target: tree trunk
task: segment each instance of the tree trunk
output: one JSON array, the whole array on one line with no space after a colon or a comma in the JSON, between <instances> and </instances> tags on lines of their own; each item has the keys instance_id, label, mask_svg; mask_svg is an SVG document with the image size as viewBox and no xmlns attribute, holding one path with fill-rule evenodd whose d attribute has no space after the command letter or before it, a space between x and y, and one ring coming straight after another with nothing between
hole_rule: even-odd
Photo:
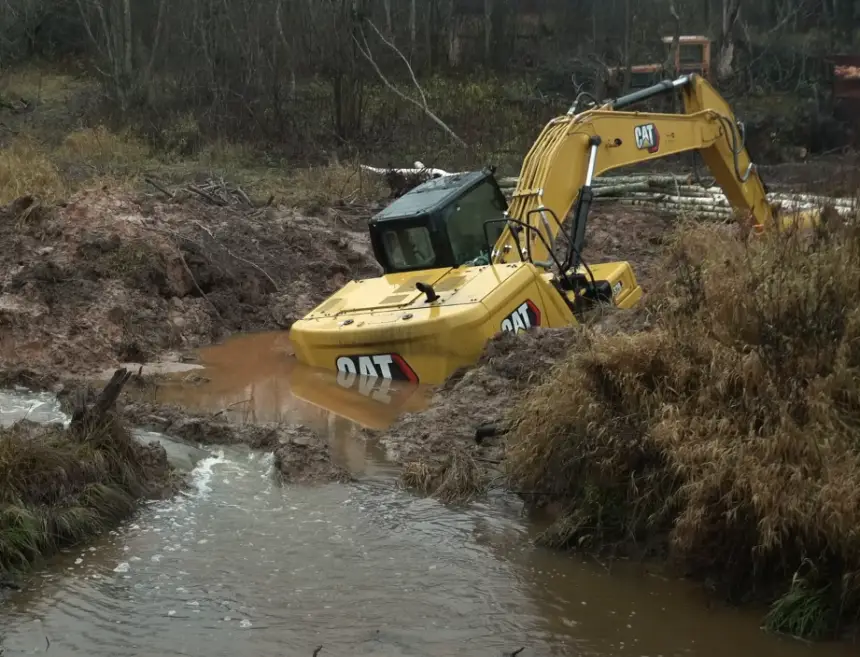
<instances>
[{"instance_id":1,"label":"tree trunk","mask_svg":"<svg viewBox=\"0 0 860 657\"><path fill-rule=\"evenodd\" d=\"M415 52L417 40L417 0L411 0L410 5L409 27L410 29L410 41L411 53Z\"/></svg>"},{"instance_id":2,"label":"tree trunk","mask_svg":"<svg viewBox=\"0 0 860 657\"><path fill-rule=\"evenodd\" d=\"M491 64L492 55L493 33L493 0L484 0L484 60L486 65Z\"/></svg>"},{"instance_id":3,"label":"tree trunk","mask_svg":"<svg viewBox=\"0 0 860 657\"><path fill-rule=\"evenodd\" d=\"M393 30L392 11L391 0L383 0L383 4L385 16L385 22L387 34L388 36L392 36Z\"/></svg>"},{"instance_id":4,"label":"tree trunk","mask_svg":"<svg viewBox=\"0 0 860 657\"><path fill-rule=\"evenodd\" d=\"M717 61L716 74L717 80L724 81L730 78L735 70L733 69L735 44L734 39L734 27L738 19L740 10L741 0L723 0L722 11L722 16L721 35L719 52Z\"/></svg>"},{"instance_id":5,"label":"tree trunk","mask_svg":"<svg viewBox=\"0 0 860 657\"><path fill-rule=\"evenodd\" d=\"M624 30L623 53L623 63L624 71L622 88L625 93L629 90L631 79L631 55L630 51L632 14L631 5L631 0L625 0Z\"/></svg>"}]
</instances>

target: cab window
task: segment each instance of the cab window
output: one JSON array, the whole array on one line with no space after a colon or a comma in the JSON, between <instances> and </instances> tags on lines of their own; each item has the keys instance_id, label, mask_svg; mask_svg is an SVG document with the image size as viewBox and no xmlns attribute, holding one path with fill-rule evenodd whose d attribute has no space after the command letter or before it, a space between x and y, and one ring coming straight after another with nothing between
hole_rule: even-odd
<instances>
[{"instance_id":1,"label":"cab window","mask_svg":"<svg viewBox=\"0 0 860 657\"><path fill-rule=\"evenodd\" d=\"M385 230L382 235L383 246L389 263L397 270L404 270L429 267L435 263L436 257L428 229L424 226L394 228Z\"/></svg>"},{"instance_id":2,"label":"cab window","mask_svg":"<svg viewBox=\"0 0 860 657\"><path fill-rule=\"evenodd\" d=\"M495 191L495 187L489 182L484 182L451 205L445 212L445 222L456 266L467 264L489 264L489 256L484 228L484 221L501 219L503 215L503 206ZM505 227L502 221L487 225L486 234L489 238L489 246L491 249Z\"/></svg>"}]
</instances>

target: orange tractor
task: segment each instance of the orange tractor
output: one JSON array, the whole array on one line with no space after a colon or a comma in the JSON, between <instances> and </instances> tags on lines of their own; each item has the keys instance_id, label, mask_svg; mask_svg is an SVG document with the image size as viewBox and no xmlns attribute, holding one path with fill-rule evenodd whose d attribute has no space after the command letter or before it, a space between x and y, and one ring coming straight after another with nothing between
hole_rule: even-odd
<instances>
[{"instance_id":1,"label":"orange tractor","mask_svg":"<svg viewBox=\"0 0 860 657\"><path fill-rule=\"evenodd\" d=\"M705 36L679 36L679 45L674 55L674 65L675 71L666 71L664 63L638 64L630 67L630 88L635 89L645 88L653 85L665 78L694 73L710 81L711 77L711 40ZM607 71L610 88L621 85L625 71L624 67L609 67ZM671 48L674 36L663 36L662 41L667 48Z\"/></svg>"}]
</instances>

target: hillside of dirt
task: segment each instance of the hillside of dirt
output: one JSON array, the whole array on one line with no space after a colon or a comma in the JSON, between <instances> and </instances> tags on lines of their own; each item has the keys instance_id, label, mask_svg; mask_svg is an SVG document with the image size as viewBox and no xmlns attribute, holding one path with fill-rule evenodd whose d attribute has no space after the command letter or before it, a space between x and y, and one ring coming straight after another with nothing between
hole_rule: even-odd
<instances>
[{"instance_id":1,"label":"hillside of dirt","mask_svg":"<svg viewBox=\"0 0 860 657\"><path fill-rule=\"evenodd\" d=\"M21 198L0 210L0 236L6 247L0 255L0 371L7 374L27 370L32 378L60 378L94 373L121 362L143 363L217 341L234 332L289 327L298 318L352 278L376 274L379 268L368 254L366 235L330 220L308 217L287 209L214 206L192 199L171 203L147 195L130 196L103 189L77 193L65 205L47 206L32 197Z\"/></svg>"}]
</instances>

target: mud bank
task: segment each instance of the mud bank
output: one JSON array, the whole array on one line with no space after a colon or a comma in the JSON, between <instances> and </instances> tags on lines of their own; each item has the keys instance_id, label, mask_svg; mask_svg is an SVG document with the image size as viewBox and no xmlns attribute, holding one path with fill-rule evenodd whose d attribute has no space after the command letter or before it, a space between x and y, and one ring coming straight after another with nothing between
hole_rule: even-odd
<instances>
[{"instance_id":1,"label":"mud bank","mask_svg":"<svg viewBox=\"0 0 860 657\"><path fill-rule=\"evenodd\" d=\"M567 329L546 329L518 335L505 333L490 341L476 366L456 372L433 394L428 410L404 415L384 432L367 432L368 438L380 442L390 458L404 466L403 482L425 494L449 501L464 501L486 490L502 462L503 444L501 440L505 410L516 396L539 381L556 360L563 357L576 337L575 331Z\"/></svg>"},{"instance_id":2,"label":"mud bank","mask_svg":"<svg viewBox=\"0 0 860 657\"><path fill-rule=\"evenodd\" d=\"M191 413L175 405L166 405L143 402L131 402L124 405L122 412L126 421L147 429L161 433L192 445L244 445L254 449L269 451L274 454L274 464L283 482L307 485L333 481L344 482L353 480L348 471L333 461L331 450L326 440L311 429L301 425L289 426L277 423L241 423L219 419L218 414Z\"/></svg>"},{"instance_id":3,"label":"mud bank","mask_svg":"<svg viewBox=\"0 0 860 657\"><path fill-rule=\"evenodd\" d=\"M270 208L216 207L190 199L168 203L146 196L134 197L102 190L78 193L62 206L46 206L30 196L20 199L0 210L0 236L7 246L0 258L0 369L8 378L43 383L65 377L85 376L123 362L143 363L218 340L234 332L287 327L351 278L375 274L379 271L365 248L367 237L331 220L304 217L288 210Z\"/></svg>"},{"instance_id":4,"label":"mud bank","mask_svg":"<svg viewBox=\"0 0 860 657\"><path fill-rule=\"evenodd\" d=\"M856 430L860 412L858 322L860 255L857 226L845 225L826 228L815 236L770 235L745 243L703 226L683 234L672 251L674 281L651 299L654 326L651 331L619 335L590 335L539 384L514 401L506 447L509 484L528 495L531 508L551 502L562 512L542 541L555 547L660 557L679 573L704 582L732 602L762 601L773 605L765 620L769 629L812 638L833 637L856 621L860 612L860 546L855 528L860 520L860 450Z\"/></svg>"},{"instance_id":5,"label":"mud bank","mask_svg":"<svg viewBox=\"0 0 860 657\"><path fill-rule=\"evenodd\" d=\"M29 568L36 562L64 548L104 532L129 516L142 500L167 497L182 485L181 478L169 464L164 447L157 443L143 444L135 439L112 407L116 397L109 385L94 405L76 409L67 428L57 424L43 425L23 419L0 431L0 510L0 583Z\"/></svg>"}]
</instances>

